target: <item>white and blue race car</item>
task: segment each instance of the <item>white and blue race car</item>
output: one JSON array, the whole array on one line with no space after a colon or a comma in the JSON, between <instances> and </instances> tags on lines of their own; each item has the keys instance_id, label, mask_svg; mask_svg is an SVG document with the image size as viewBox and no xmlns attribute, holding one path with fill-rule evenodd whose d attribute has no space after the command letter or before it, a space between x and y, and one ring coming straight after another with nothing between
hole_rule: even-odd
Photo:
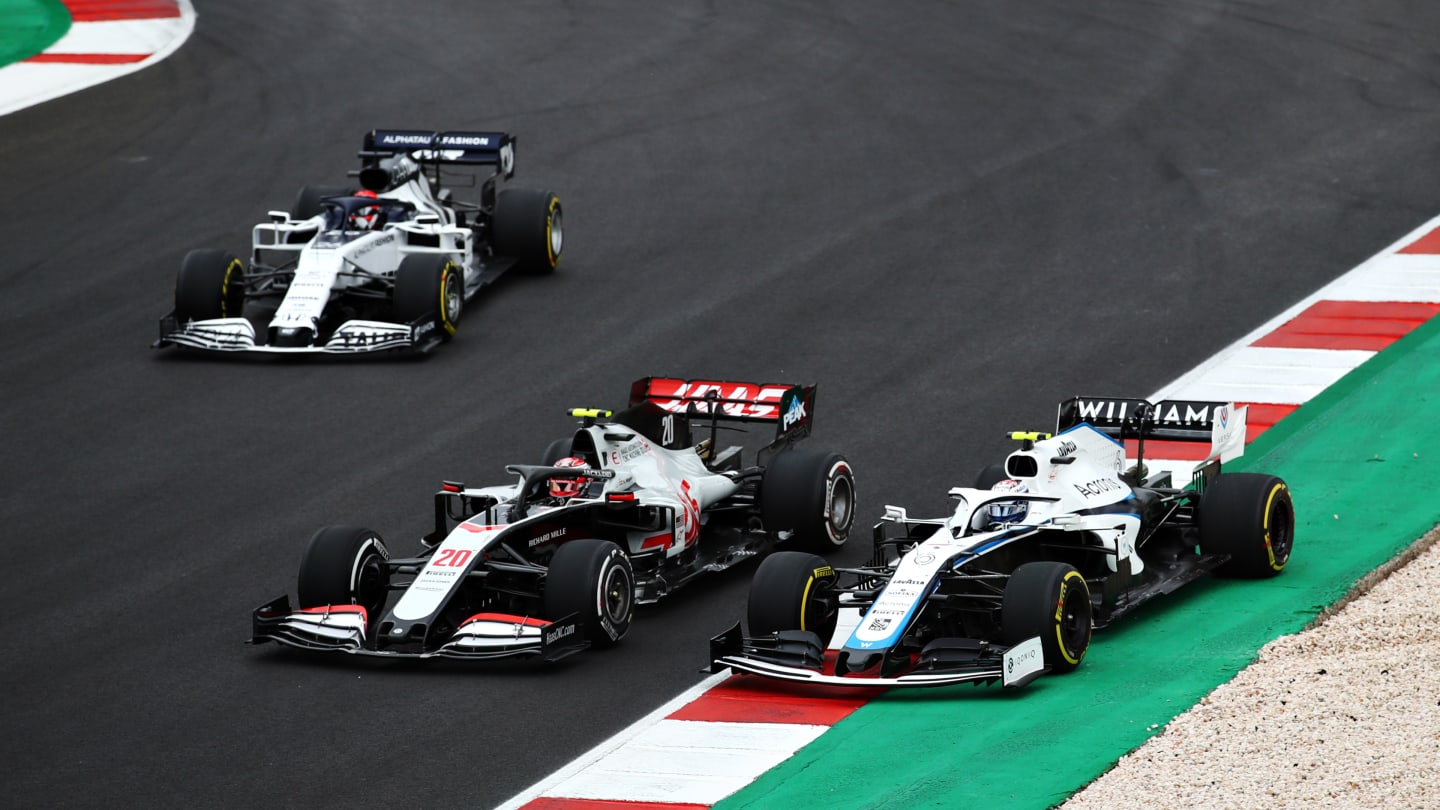
<instances>
[{"instance_id":1,"label":"white and blue race car","mask_svg":"<svg viewBox=\"0 0 1440 810\"><path fill-rule=\"evenodd\" d=\"M157 347L172 346L223 352L355 354L391 350L427 351L454 335L465 303L511 268L546 274L556 267L563 249L562 208L553 192L509 188L497 192L496 180L514 177L515 137L502 132L435 132L411 130L374 130L364 137L357 187L303 187L290 211L271 211L268 220L253 227L250 264L219 248L188 252L177 275L174 309L161 320ZM453 198L451 186L478 186L479 201L462 202ZM457 171L457 167L490 167L488 176Z\"/></svg>"},{"instance_id":2,"label":"white and blue race car","mask_svg":"<svg viewBox=\"0 0 1440 810\"><path fill-rule=\"evenodd\" d=\"M1220 473L1220 461L1243 452L1247 408L1216 402L1075 398L1060 404L1056 433L1014 433L1022 448L981 472L975 486L950 489L954 512L936 519L914 519L902 508L889 505L875 530L873 559L863 568L837 569L818 556L785 550L765 558L755 575L748 601L748 634L738 624L711 640L712 671L730 669L790 681L845 686L935 686L969 681L1021 686L1046 672L1065 673L1078 668L1090 643L1092 629L1105 626L1151 598L1168 593L1206 573L1247 578L1273 577L1285 568L1294 543L1295 515L1289 488L1278 476L1253 473ZM1145 477L1145 440L1210 441L1210 456L1196 467L1186 488L1172 487L1169 472ZM1125 439L1139 440L1135 465L1127 467ZM844 611L859 617L852 630L836 630Z\"/></svg>"}]
</instances>

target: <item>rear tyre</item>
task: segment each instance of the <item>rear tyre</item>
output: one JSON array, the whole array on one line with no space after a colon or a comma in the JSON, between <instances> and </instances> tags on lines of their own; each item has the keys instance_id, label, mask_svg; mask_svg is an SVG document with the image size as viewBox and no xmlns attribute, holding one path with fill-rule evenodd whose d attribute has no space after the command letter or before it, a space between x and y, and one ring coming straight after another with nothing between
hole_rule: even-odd
<instances>
[{"instance_id":1,"label":"rear tyre","mask_svg":"<svg viewBox=\"0 0 1440 810\"><path fill-rule=\"evenodd\" d=\"M778 551L765 558L754 574L748 599L747 622L751 637L759 637L782 631L801 630L817 633L823 646L829 643L838 623L839 604L834 592L838 575L824 558L804 552Z\"/></svg>"},{"instance_id":2,"label":"rear tyre","mask_svg":"<svg viewBox=\"0 0 1440 810\"><path fill-rule=\"evenodd\" d=\"M599 539L587 538L570 541L560 546L552 557L546 578L543 599L545 615L551 620L558 620L575 613L580 627L593 647L604 648L618 643L628 631L634 612L634 576L629 558L615 543Z\"/></svg>"},{"instance_id":3,"label":"rear tyre","mask_svg":"<svg viewBox=\"0 0 1440 810\"><path fill-rule=\"evenodd\" d=\"M218 249L191 250L185 257L177 277L175 296L175 316L178 323L183 324L189 321L241 316L244 303L244 269L240 260L229 252Z\"/></svg>"},{"instance_id":4,"label":"rear tyre","mask_svg":"<svg viewBox=\"0 0 1440 810\"><path fill-rule=\"evenodd\" d=\"M1073 567L1064 563L1046 561L1022 564L1011 574L1003 595L1001 626L1003 643L1010 646L1036 636L1040 636L1045 662L1053 673L1066 673L1075 670L1083 659L1091 639L1093 618L1090 592L1082 575Z\"/></svg>"},{"instance_id":5,"label":"rear tyre","mask_svg":"<svg viewBox=\"0 0 1440 810\"><path fill-rule=\"evenodd\" d=\"M787 531L792 533L786 542L786 548L816 553L825 553L837 550L845 543L855 518L855 484L852 470L843 456L834 452L806 450L788 450L776 455L765 469L761 484L761 511L765 528L773 534Z\"/></svg>"},{"instance_id":6,"label":"rear tyre","mask_svg":"<svg viewBox=\"0 0 1440 810\"><path fill-rule=\"evenodd\" d=\"M1266 578L1279 575L1288 562L1294 544L1295 520L1293 503L1287 484L1277 476L1255 473L1223 473L1208 484L1202 496L1199 510L1200 544L1203 552L1227 554L1231 559L1215 570L1217 575L1241 578Z\"/></svg>"},{"instance_id":7,"label":"rear tyre","mask_svg":"<svg viewBox=\"0 0 1440 810\"><path fill-rule=\"evenodd\" d=\"M389 554L380 535L368 529L350 526L333 526L321 529L312 538L303 556L298 577L298 601L301 609L333 605L355 604L365 608L370 619L374 619L384 607L388 594L388 570L385 564Z\"/></svg>"},{"instance_id":8,"label":"rear tyre","mask_svg":"<svg viewBox=\"0 0 1440 810\"><path fill-rule=\"evenodd\" d=\"M322 213L324 209L321 200L326 197L337 196L344 196L350 194L350 189L344 187L330 186L307 186L302 187L298 192L296 199L290 211L292 219L299 220L309 219Z\"/></svg>"},{"instance_id":9,"label":"rear tyre","mask_svg":"<svg viewBox=\"0 0 1440 810\"><path fill-rule=\"evenodd\" d=\"M1008 478L1003 462L989 465L980 471L975 479L974 489L989 490L997 483Z\"/></svg>"},{"instance_id":10,"label":"rear tyre","mask_svg":"<svg viewBox=\"0 0 1440 810\"><path fill-rule=\"evenodd\" d=\"M393 317L397 322L410 323L433 318L442 339L448 340L455 334L464 302L464 280L459 268L451 258L437 254L415 254L404 258L396 272L393 296Z\"/></svg>"},{"instance_id":11,"label":"rear tyre","mask_svg":"<svg viewBox=\"0 0 1440 810\"><path fill-rule=\"evenodd\" d=\"M552 466L557 460L572 456L573 438L563 438L552 441L547 447L542 457L541 465L545 466Z\"/></svg>"},{"instance_id":12,"label":"rear tyre","mask_svg":"<svg viewBox=\"0 0 1440 810\"><path fill-rule=\"evenodd\" d=\"M561 203L553 192L522 189L507 189L498 193L493 216L493 249L499 255L517 258L520 268L533 274L549 274L558 265L563 249L563 219Z\"/></svg>"}]
</instances>

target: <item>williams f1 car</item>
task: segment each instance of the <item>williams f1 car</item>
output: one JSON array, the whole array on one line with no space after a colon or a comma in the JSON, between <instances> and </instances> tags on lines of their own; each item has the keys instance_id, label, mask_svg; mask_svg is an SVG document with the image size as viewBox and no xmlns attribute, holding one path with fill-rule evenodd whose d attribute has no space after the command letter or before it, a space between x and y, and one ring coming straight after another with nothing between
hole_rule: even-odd
<instances>
[{"instance_id":1,"label":"williams f1 car","mask_svg":"<svg viewBox=\"0 0 1440 810\"><path fill-rule=\"evenodd\" d=\"M283 595L254 611L252 643L272 641L295 647L375 656L479 659L532 654L552 661L589 646L611 647L627 633L636 604L657 601L701 574L718 571L776 547L802 549L809 555L837 549L846 541L854 518L855 482L849 463L840 454L792 447L812 430L815 387L644 378L633 384L628 408L618 413L596 409L571 410L582 421L573 434L551 442L540 464L508 465L513 482L479 488L446 481L434 499L434 527L412 557L393 557L378 534L359 527L328 527L313 535L299 569L297 606ZM774 438L751 455L742 445L716 447L720 429L744 430L721 421L775 425Z\"/></svg>"},{"instance_id":2,"label":"williams f1 car","mask_svg":"<svg viewBox=\"0 0 1440 810\"><path fill-rule=\"evenodd\" d=\"M846 686L930 686L969 682L1022 686L1047 671L1064 674L1081 665L1094 628L1103 627L1150 599L1170 592L1208 572L1240 578L1274 577L1285 568L1294 543L1295 515L1287 483L1273 475L1220 472L1220 462L1243 452L1247 410L1227 403L1075 398L1060 404L1056 433L1015 433L1021 449L981 472L975 486L950 489L955 511L937 519L911 519L904 508L888 506L874 533L874 555L868 566L836 570L819 557L791 550L766 557L755 573L747 609L748 636L739 624L711 640L712 671L731 669L785 680ZM1144 475L1145 440L1211 441L1210 456L1195 468L1186 488L1172 487L1169 472ZM860 613L854 631L835 633L842 608ZM1127 469L1125 439L1138 440L1136 464ZM827 654L833 633L838 651Z\"/></svg>"},{"instance_id":3,"label":"williams f1 car","mask_svg":"<svg viewBox=\"0 0 1440 810\"><path fill-rule=\"evenodd\" d=\"M554 193L519 189L496 190L497 180L514 177L515 137L504 133L375 130L367 134L360 152L359 188L302 187L291 211L270 211L269 220L253 227L250 265L222 249L195 250L185 256L177 277L174 310L162 319L156 348L170 345L225 352L353 354L398 349L425 352L454 335L465 302L512 267L542 274L554 270L563 249L562 210ZM454 200L451 187L479 184L478 202ZM492 167L487 176L455 171L452 167Z\"/></svg>"}]
</instances>

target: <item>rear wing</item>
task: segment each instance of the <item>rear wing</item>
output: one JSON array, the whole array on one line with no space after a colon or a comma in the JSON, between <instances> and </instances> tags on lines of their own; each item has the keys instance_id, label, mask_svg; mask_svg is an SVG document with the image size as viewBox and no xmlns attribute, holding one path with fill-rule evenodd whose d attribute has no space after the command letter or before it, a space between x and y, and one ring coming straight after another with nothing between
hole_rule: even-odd
<instances>
[{"instance_id":1,"label":"rear wing","mask_svg":"<svg viewBox=\"0 0 1440 810\"><path fill-rule=\"evenodd\" d=\"M664 377L645 377L632 383L629 403L632 407L643 402L650 402L667 411L734 421L772 422L777 425L777 439L793 440L808 435L812 425L816 386L782 383L759 383L707 380L688 380Z\"/></svg>"},{"instance_id":2,"label":"rear wing","mask_svg":"<svg viewBox=\"0 0 1440 810\"><path fill-rule=\"evenodd\" d=\"M1188 442L1211 442L1211 452L1206 460L1230 460L1243 454L1247 425L1248 407L1226 402L1190 400L1165 400L1153 403L1143 399L1075 397L1062 402L1058 407L1056 433L1061 432L1084 422L1118 440L1132 438L1140 440L1143 456L1143 442L1148 439Z\"/></svg>"},{"instance_id":3,"label":"rear wing","mask_svg":"<svg viewBox=\"0 0 1440 810\"><path fill-rule=\"evenodd\" d=\"M377 160L403 154L423 163L436 163L478 165L494 165L508 179L513 176L516 138L508 133L494 132L403 130L376 129L366 134L359 156L367 161L367 165L374 165Z\"/></svg>"}]
</instances>

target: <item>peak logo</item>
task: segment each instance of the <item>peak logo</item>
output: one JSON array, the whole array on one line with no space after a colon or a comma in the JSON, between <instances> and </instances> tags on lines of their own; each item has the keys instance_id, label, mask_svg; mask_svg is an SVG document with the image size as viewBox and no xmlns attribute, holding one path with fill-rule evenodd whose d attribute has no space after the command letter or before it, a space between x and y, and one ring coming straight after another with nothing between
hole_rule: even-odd
<instances>
[{"instance_id":1,"label":"peak logo","mask_svg":"<svg viewBox=\"0 0 1440 810\"><path fill-rule=\"evenodd\" d=\"M783 414L782 421L782 429L787 431L796 425L804 421L807 417L807 413L803 399L797 396L790 400L790 404Z\"/></svg>"}]
</instances>

